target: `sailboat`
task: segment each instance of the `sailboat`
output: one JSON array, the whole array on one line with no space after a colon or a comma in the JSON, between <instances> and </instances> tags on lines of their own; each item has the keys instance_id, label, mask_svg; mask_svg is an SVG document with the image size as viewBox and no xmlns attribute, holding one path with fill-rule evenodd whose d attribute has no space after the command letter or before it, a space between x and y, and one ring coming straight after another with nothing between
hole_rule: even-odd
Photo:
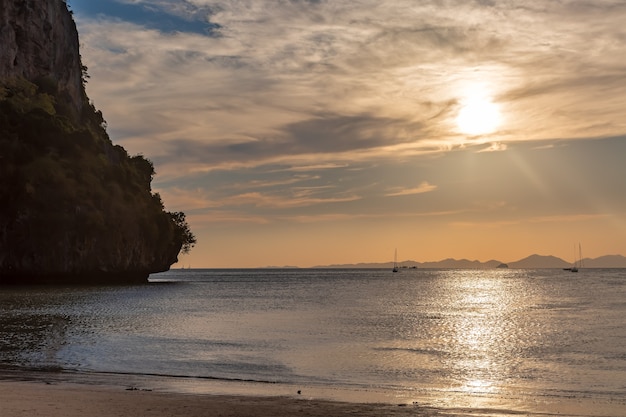
<instances>
[{"instance_id":1,"label":"sailboat","mask_svg":"<svg viewBox=\"0 0 626 417\"><path fill-rule=\"evenodd\" d=\"M564 268L564 270L567 270L573 272L577 272L579 271L579 267L582 267L582 255L581 246L579 242L578 249L578 257L577 259L575 255L574 265L570 268Z\"/></svg>"},{"instance_id":2,"label":"sailboat","mask_svg":"<svg viewBox=\"0 0 626 417\"><path fill-rule=\"evenodd\" d=\"M397 250L396 248L394 255L394 263L392 271L393 272L395 273L399 271L399 270L397 262Z\"/></svg>"}]
</instances>

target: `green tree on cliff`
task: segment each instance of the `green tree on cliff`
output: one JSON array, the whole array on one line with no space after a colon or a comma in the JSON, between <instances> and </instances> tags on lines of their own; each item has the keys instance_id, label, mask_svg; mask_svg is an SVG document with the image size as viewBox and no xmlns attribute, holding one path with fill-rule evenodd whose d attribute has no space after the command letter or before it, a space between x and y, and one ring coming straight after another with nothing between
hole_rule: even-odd
<instances>
[{"instance_id":1,"label":"green tree on cliff","mask_svg":"<svg viewBox=\"0 0 626 417\"><path fill-rule=\"evenodd\" d=\"M59 101L52 80L40 80L38 84L19 78L0 81L0 218L0 280L42 275L61 276L132 274L144 277L149 273L167 270L181 252L186 253L197 243L183 212L165 212L159 194L151 192L151 182L155 174L153 163L141 155L131 156L120 146L112 144L106 132L103 115L90 104L85 104L79 120L73 120L65 114L66 104Z\"/></svg>"}]
</instances>

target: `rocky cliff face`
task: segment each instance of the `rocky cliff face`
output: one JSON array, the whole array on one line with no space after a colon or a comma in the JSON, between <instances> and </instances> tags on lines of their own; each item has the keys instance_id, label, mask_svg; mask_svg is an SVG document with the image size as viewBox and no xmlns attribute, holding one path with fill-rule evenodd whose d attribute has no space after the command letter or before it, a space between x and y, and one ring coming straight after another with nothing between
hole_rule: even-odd
<instances>
[{"instance_id":1,"label":"rocky cliff face","mask_svg":"<svg viewBox=\"0 0 626 417\"><path fill-rule=\"evenodd\" d=\"M63 0L0 0L0 283L80 283L145 282L150 273L167 270L177 259L179 252L189 250L195 242L182 213L166 212L159 196L151 191L154 170L152 163L141 156L130 156L122 147L112 144L105 130L103 115L90 104L85 93L76 27Z\"/></svg>"},{"instance_id":2,"label":"rocky cliff face","mask_svg":"<svg viewBox=\"0 0 626 417\"><path fill-rule=\"evenodd\" d=\"M29 80L35 80L46 78L54 80L58 86L58 93L64 101L72 103L75 116L80 113L85 97L82 81L82 67L79 51L79 39L74 21L63 0L0 0L0 79L19 76Z\"/></svg>"}]
</instances>

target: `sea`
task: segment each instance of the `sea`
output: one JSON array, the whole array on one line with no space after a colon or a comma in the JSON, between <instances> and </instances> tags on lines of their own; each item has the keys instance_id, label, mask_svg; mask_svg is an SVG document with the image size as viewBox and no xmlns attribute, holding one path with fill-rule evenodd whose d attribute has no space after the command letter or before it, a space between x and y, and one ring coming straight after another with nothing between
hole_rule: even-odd
<instances>
[{"instance_id":1,"label":"sea","mask_svg":"<svg viewBox=\"0 0 626 417\"><path fill-rule=\"evenodd\" d=\"M626 416L626 269L582 269L577 273L555 269L509 269L467 270L402 269L397 274L387 269L319 269L180 269L150 276L149 284L126 286L22 286L0 287L0 379L28 375L50 380L88 383L114 379L130 388L172 391L182 393L287 396L359 402L378 402L450 409L490 410L491 415L506 415L513 411L529 415Z\"/></svg>"}]
</instances>

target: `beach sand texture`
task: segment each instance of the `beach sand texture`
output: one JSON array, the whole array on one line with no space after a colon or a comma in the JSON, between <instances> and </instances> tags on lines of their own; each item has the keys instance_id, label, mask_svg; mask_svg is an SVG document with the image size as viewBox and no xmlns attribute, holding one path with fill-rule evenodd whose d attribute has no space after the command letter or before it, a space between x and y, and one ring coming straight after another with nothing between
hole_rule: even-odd
<instances>
[{"instance_id":1,"label":"beach sand texture","mask_svg":"<svg viewBox=\"0 0 626 417\"><path fill-rule=\"evenodd\" d=\"M509 413L493 410L445 410L441 410L413 405L360 404L324 401L304 398L227 396L198 395L160 392L109 386L93 386L65 383L24 382L20 381L2 381L0 385L0 417L130 417L176 417L180 416L191 417L261 417L296 416L300 417L359 416L367 417L390 416L413 416L417 417L454 416L501 416Z\"/></svg>"}]
</instances>

